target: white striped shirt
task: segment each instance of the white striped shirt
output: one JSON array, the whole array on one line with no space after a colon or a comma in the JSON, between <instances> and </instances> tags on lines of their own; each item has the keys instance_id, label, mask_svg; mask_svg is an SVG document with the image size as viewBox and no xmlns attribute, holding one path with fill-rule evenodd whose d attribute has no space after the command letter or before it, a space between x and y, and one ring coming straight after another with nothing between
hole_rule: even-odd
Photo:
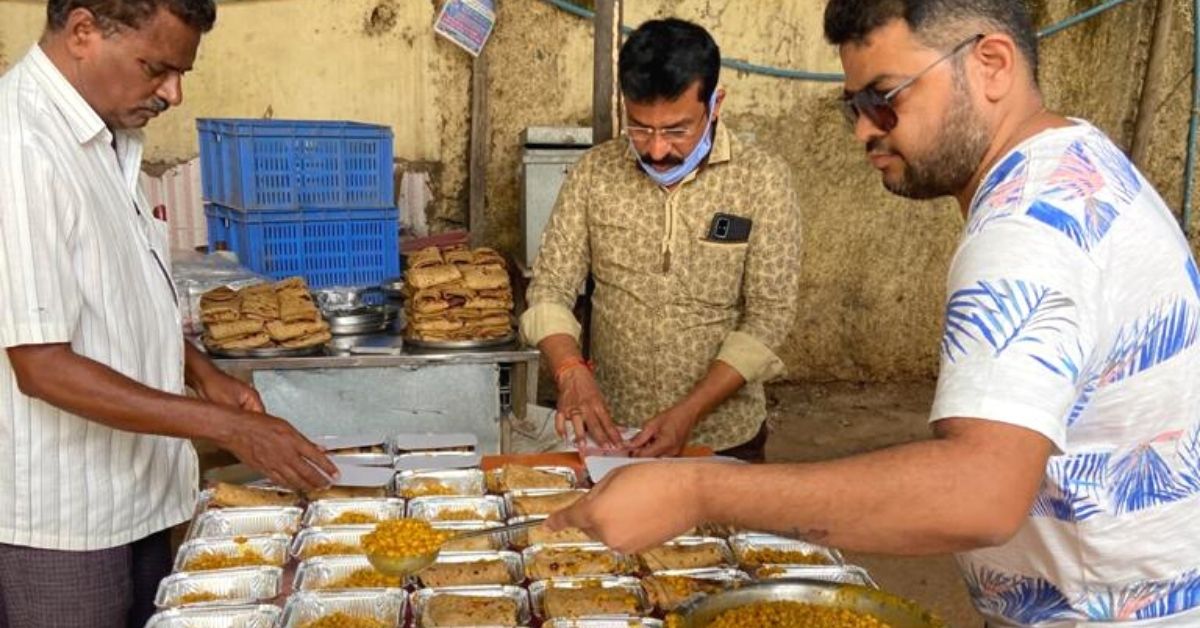
<instances>
[{"instance_id":1,"label":"white striped shirt","mask_svg":"<svg viewBox=\"0 0 1200 628\"><path fill-rule=\"evenodd\" d=\"M178 309L169 275L170 262L166 224L154 219L137 185L143 146L139 131L111 131L36 45L27 56L0 79L0 341L3 347L69 342L72 350L147 386L175 394L183 393L183 343ZM20 393L6 350L0 353L0 543L64 550L96 550L123 545L188 519L195 496L198 472L196 454L188 440L124 432L79 417Z\"/></svg>"}]
</instances>

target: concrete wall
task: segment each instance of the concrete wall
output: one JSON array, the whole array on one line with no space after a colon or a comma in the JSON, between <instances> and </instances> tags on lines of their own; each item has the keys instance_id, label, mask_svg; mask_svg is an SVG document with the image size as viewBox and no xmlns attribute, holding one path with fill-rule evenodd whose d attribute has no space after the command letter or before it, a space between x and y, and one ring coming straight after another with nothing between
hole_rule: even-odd
<instances>
[{"instance_id":1,"label":"concrete wall","mask_svg":"<svg viewBox=\"0 0 1200 628\"><path fill-rule=\"evenodd\" d=\"M933 376L946 270L962 221L947 202L919 203L899 200L886 194L844 127L835 105L838 85L798 82L725 71L722 81L728 90L727 119L740 134L782 155L795 167L801 187L806 233L801 313L784 353L794 379L892 380ZM196 151L192 119L198 116L260 116L269 109L277 117L335 117L381 122L395 127L397 156L406 167L433 171L437 200L429 211L434 226L449 227L465 221L470 57L430 33L437 3L412 0L245 0L223 4L217 30L204 40L196 71L187 83L188 103L152 127L149 159L169 162L193 157ZM518 245L518 134L526 125L590 123L591 57L590 24L538 0L500 0L500 24L488 47L492 158L488 170L486 238L511 250ZM1131 144L1153 22L1155 0L1135 0L1086 24L1044 41L1042 81L1051 107L1093 121L1126 148ZM835 52L821 40L821 0L642 0L627 3L626 24L670 14L698 21L713 32L726 55L781 67L839 71ZM1157 112L1146 173L1173 208L1181 206L1184 142L1190 94L1191 3L1169 1L1174 20L1163 100L1151 106ZM0 0L0 69L21 55L40 27L42 2ZM1094 0L1034 0L1036 22L1045 25L1094 5Z\"/></svg>"}]
</instances>

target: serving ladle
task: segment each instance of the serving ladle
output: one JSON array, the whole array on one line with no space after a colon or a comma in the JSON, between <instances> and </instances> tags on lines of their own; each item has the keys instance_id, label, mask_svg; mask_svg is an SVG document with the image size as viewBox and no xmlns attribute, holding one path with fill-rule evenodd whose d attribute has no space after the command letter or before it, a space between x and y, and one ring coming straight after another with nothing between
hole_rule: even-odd
<instances>
[{"instance_id":1,"label":"serving ladle","mask_svg":"<svg viewBox=\"0 0 1200 628\"><path fill-rule=\"evenodd\" d=\"M440 549L424 555L397 557L391 557L367 553L367 559L376 570L386 575L403 577L413 575L427 568L435 562L440 553ZM536 519L502 526L464 532L449 538L446 542L456 541L469 538L506 533L524 529L536 527L544 523L545 519Z\"/></svg>"}]
</instances>

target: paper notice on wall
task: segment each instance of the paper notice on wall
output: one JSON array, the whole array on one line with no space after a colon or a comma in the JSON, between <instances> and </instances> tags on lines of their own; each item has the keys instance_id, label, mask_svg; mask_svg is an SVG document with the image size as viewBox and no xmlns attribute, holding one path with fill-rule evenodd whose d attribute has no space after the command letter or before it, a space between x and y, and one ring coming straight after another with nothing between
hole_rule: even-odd
<instances>
[{"instance_id":1,"label":"paper notice on wall","mask_svg":"<svg viewBox=\"0 0 1200 628\"><path fill-rule=\"evenodd\" d=\"M434 30L474 56L478 56L486 43L494 27L496 21L493 0L447 0L443 5L434 26Z\"/></svg>"}]
</instances>

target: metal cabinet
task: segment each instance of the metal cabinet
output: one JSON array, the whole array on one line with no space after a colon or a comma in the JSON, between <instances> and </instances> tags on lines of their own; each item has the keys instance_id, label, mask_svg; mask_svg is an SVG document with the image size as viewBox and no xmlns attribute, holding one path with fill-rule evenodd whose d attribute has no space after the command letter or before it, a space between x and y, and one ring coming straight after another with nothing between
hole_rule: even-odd
<instances>
[{"instance_id":1,"label":"metal cabinet","mask_svg":"<svg viewBox=\"0 0 1200 628\"><path fill-rule=\"evenodd\" d=\"M523 154L520 174L521 192L520 218L521 224L521 246L519 262L524 269L532 268L540 246L541 235L548 221L561 187L571 166L590 148L592 141L591 129L580 127L529 127L522 134Z\"/></svg>"}]
</instances>

